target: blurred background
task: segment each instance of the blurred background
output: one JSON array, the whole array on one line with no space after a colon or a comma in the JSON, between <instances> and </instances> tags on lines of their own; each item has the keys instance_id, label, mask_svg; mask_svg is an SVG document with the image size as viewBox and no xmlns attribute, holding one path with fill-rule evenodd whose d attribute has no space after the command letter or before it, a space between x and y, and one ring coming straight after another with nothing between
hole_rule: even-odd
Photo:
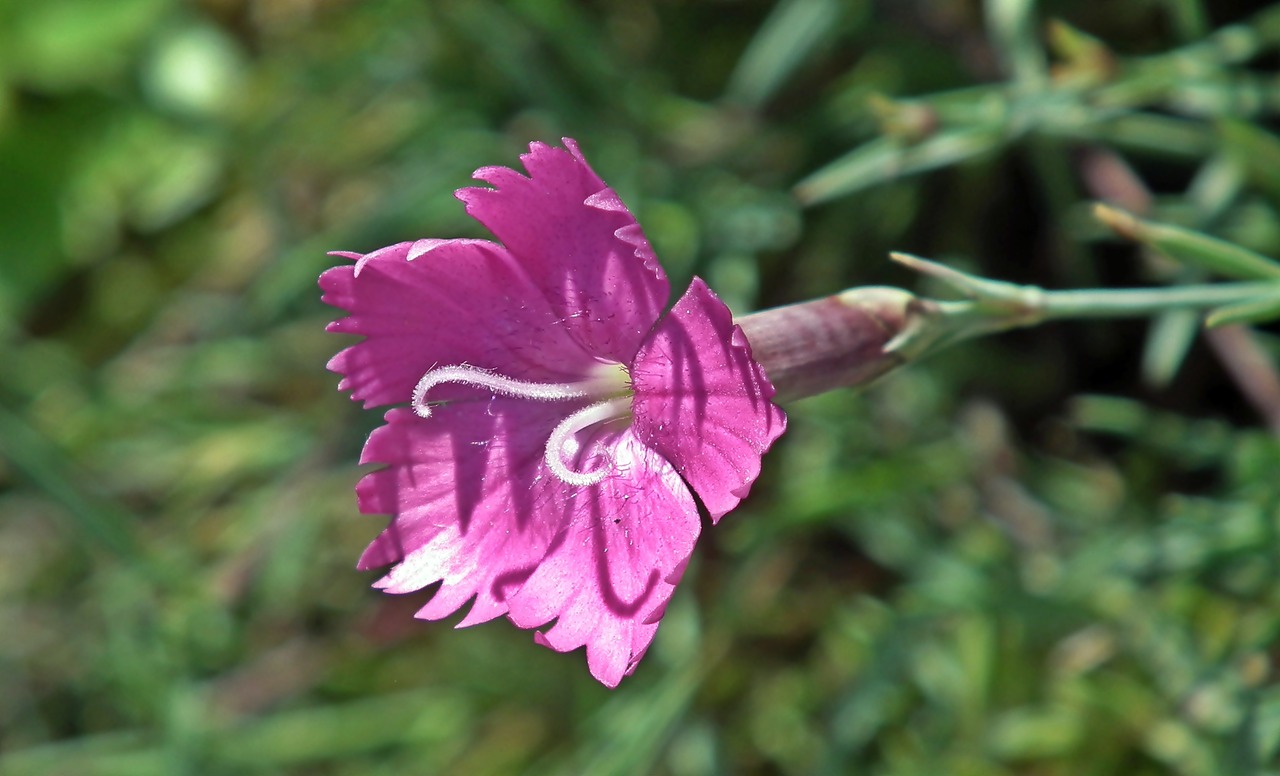
<instances>
[{"instance_id":1,"label":"blurred background","mask_svg":"<svg viewBox=\"0 0 1280 776\"><path fill-rule=\"evenodd\" d=\"M648 658L615 692L592 681L581 654L555 655L503 620L460 631L411 618L429 594L383 597L353 563L384 521L358 514L353 492L362 440L381 418L342 397L323 363L340 347L314 282L335 249L365 251L406 239L482 235L451 195L479 165L513 165L528 142L571 136L634 210L679 289L698 273L739 313L876 283L940 293L886 260L887 250L908 250L992 277L1056 288L1184 282L1205 276L1108 235L1087 216L1098 199L1280 256L1280 9L1241 0L1113 0L1106 3L928 0L2 0L0 17L0 775L193 774L1206 774L1280 773L1280 444L1275 332L1229 327L1204 337L1194 316L1048 326L963 345L859 392L841 391L797 403L749 501L705 535Z\"/></svg>"}]
</instances>

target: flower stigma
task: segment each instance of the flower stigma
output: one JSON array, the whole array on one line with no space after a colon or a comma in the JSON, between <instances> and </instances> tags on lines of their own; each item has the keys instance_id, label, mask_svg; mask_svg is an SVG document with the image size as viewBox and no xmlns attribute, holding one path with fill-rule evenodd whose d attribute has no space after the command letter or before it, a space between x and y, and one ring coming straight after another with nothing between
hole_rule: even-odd
<instances>
[{"instance_id":1,"label":"flower stigma","mask_svg":"<svg viewBox=\"0 0 1280 776\"><path fill-rule=\"evenodd\" d=\"M589 472L580 472L570 469L564 459L564 444L578 432L593 425L630 415L630 397L605 400L592 404L571 414L555 428L549 436L544 456L548 468L559 478L570 485L589 486L602 481L610 472L612 466L602 466Z\"/></svg>"},{"instance_id":2,"label":"flower stigma","mask_svg":"<svg viewBox=\"0 0 1280 776\"><path fill-rule=\"evenodd\" d=\"M479 367L463 364L433 368L425 373L414 388L411 404L413 410L420 418L429 419L434 411L426 396L432 388L444 384L460 384L482 389L501 396L547 402L592 398L598 400L571 413L553 429L548 438L544 452L544 462L554 475L567 484L584 487L600 483L613 468L607 465L585 472L572 469L566 459L565 444L579 432L595 425L617 419L630 417L633 392L628 370L621 364L605 363L600 365L595 374L582 382L560 383L544 383L515 379Z\"/></svg>"}]
</instances>

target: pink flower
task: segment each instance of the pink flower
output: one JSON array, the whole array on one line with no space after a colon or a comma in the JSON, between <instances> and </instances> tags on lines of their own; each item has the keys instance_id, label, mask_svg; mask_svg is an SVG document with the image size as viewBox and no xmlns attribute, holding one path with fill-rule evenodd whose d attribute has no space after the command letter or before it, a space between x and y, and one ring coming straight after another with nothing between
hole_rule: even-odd
<instances>
[{"instance_id":1,"label":"pink flower","mask_svg":"<svg viewBox=\"0 0 1280 776\"><path fill-rule=\"evenodd\" d=\"M383 463L356 487L361 512L393 516L359 561L360 570L395 564L375 586L396 594L440 584L417 617L442 619L474 599L459 628L505 615L522 629L552 626L534 640L561 652L585 646L591 674L611 688L631 672L647 649L700 532L695 492L715 522L740 502L759 473L762 454L785 429L785 416L771 401L775 392L724 304L698 278L664 317L669 283L639 225L613 190L592 171L572 140L564 139L567 150L534 143L522 160L529 177L503 167L482 168L474 177L491 185L457 191L467 211L502 241L429 239L393 245L365 255L340 253L356 263L328 270L320 278L324 301L349 313L328 329L365 337L333 358L328 368L344 376L339 386L367 406L396 405L365 445L361 463Z\"/></svg>"}]
</instances>

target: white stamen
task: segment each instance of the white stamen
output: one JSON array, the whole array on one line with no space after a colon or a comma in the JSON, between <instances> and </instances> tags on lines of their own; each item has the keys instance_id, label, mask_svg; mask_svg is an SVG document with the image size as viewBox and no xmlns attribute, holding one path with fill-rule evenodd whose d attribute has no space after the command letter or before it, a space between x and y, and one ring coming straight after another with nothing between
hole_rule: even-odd
<instances>
[{"instance_id":1,"label":"white stamen","mask_svg":"<svg viewBox=\"0 0 1280 776\"><path fill-rule=\"evenodd\" d=\"M457 383L485 389L497 394L514 398L523 398L541 401L559 401L584 397L591 395L582 386L572 384L538 383L518 380L464 364L433 369L425 373L413 390L412 407L416 414L425 419L431 417L431 407L426 400L426 393L435 386L448 383Z\"/></svg>"},{"instance_id":2,"label":"white stamen","mask_svg":"<svg viewBox=\"0 0 1280 776\"><path fill-rule=\"evenodd\" d=\"M570 415L557 425L548 438L544 456L548 468L561 480L571 485L588 486L600 483L609 473L612 467L606 466L588 472L580 472L569 468L564 457L564 444L577 432L592 425L619 417L627 412L626 404L614 399L599 402L588 406Z\"/></svg>"},{"instance_id":3,"label":"white stamen","mask_svg":"<svg viewBox=\"0 0 1280 776\"><path fill-rule=\"evenodd\" d=\"M473 366L464 364L435 368L424 374L413 390L411 405L417 415L425 419L432 417L432 409L426 394L436 386L449 383L466 385L508 397L550 402L604 396L609 397L573 412L555 427L548 438L543 458L553 474L567 484L584 487L596 484L606 478L613 467L607 465L588 472L577 471L569 467L565 454L565 445L576 433L593 425L627 415L630 411L630 393L626 370L621 366L591 380L579 383L539 383L514 379Z\"/></svg>"}]
</instances>

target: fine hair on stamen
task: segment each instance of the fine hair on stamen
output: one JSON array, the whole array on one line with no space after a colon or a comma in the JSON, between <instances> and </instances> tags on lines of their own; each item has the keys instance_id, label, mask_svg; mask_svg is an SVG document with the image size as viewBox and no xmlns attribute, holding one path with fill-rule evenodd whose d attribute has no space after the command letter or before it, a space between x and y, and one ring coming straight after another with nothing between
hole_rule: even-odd
<instances>
[{"instance_id":1,"label":"fine hair on stamen","mask_svg":"<svg viewBox=\"0 0 1280 776\"><path fill-rule=\"evenodd\" d=\"M580 386L567 383L540 383L515 379L474 366L463 364L435 368L426 372L414 388L411 405L416 414L425 419L431 416L432 408L426 399L427 393L436 386L444 384L461 384L488 390L492 393L512 398L521 398L539 401L560 401L589 396L588 392Z\"/></svg>"}]
</instances>

